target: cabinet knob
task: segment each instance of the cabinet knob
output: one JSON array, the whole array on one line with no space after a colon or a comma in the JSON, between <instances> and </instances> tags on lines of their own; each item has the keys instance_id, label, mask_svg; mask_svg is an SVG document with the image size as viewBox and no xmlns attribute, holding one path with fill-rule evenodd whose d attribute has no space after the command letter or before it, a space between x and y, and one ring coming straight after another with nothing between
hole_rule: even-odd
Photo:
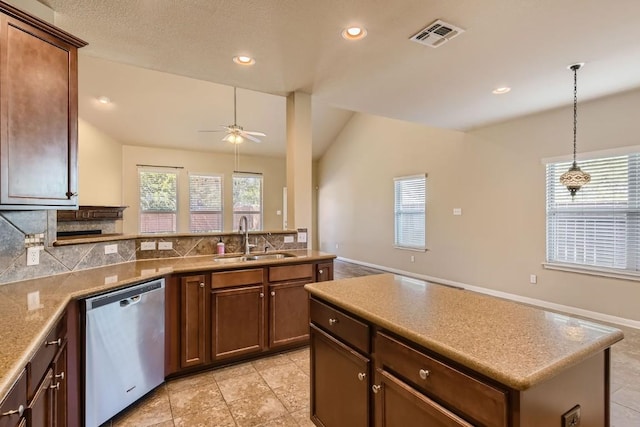
<instances>
[{"instance_id":1,"label":"cabinet knob","mask_svg":"<svg viewBox=\"0 0 640 427\"><path fill-rule=\"evenodd\" d=\"M64 380L65 376L65 372L64 371L59 374L58 374L53 377L60 379L60 380Z\"/></svg>"},{"instance_id":2,"label":"cabinet knob","mask_svg":"<svg viewBox=\"0 0 640 427\"><path fill-rule=\"evenodd\" d=\"M380 385L373 385L372 387L372 391L377 394L380 391L381 387Z\"/></svg>"},{"instance_id":3,"label":"cabinet knob","mask_svg":"<svg viewBox=\"0 0 640 427\"><path fill-rule=\"evenodd\" d=\"M362 373L358 373L358 378L360 381L364 381L366 377L366 373L360 372Z\"/></svg>"},{"instance_id":4,"label":"cabinet knob","mask_svg":"<svg viewBox=\"0 0 640 427\"><path fill-rule=\"evenodd\" d=\"M332 318L330 318L329 321L329 325L334 325L338 323L338 319Z\"/></svg>"},{"instance_id":5,"label":"cabinet knob","mask_svg":"<svg viewBox=\"0 0 640 427\"><path fill-rule=\"evenodd\" d=\"M60 347L62 343L62 339L60 338L57 339L57 340L45 342L45 345L47 346L54 345L58 345L56 346Z\"/></svg>"},{"instance_id":6,"label":"cabinet knob","mask_svg":"<svg viewBox=\"0 0 640 427\"><path fill-rule=\"evenodd\" d=\"M50 389L54 389L59 390L60 388L60 382L58 382L54 385L52 385L51 384Z\"/></svg>"},{"instance_id":7,"label":"cabinet knob","mask_svg":"<svg viewBox=\"0 0 640 427\"><path fill-rule=\"evenodd\" d=\"M200 288L204 288L205 286L205 284L206 283L202 282L199 284Z\"/></svg>"},{"instance_id":8,"label":"cabinet knob","mask_svg":"<svg viewBox=\"0 0 640 427\"><path fill-rule=\"evenodd\" d=\"M271 296L275 296L276 295L275 291L271 291Z\"/></svg>"},{"instance_id":9,"label":"cabinet knob","mask_svg":"<svg viewBox=\"0 0 640 427\"><path fill-rule=\"evenodd\" d=\"M64 194L70 199L72 197L73 197L77 196L77 192L69 192L69 191Z\"/></svg>"},{"instance_id":10,"label":"cabinet knob","mask_svg":"<svg viewBox=\"0 0 640 427\"><path fill-rule=\"evenodd\" d=\"M421 379L425 380L430 376L430 372L429 370L421 369L419 371L419 375Z\"/></svg>"},{"instance_id":11,"label":"cabinet knob","mask_svg":"<svg viewBox=\"0 0 640 427\"><path fill-rule=\"evenodd\" d=\"M1 414L0 413L0 417L10 416L16 414L18 414L20 418L23 414L25 409L23 405L21 405L17 408L19 409L11 410L7 411Z\"/></svg>"},{"instance_id":12,"label":"cabinet knob","mask_svg":"<svg viewBox=\"0 0 640 427\"><path fill-rule=\"evenodd\" d=\"M322 274L320 275L324 274L324 270L322 269L321 268L318 272L320 273L318 274Z\"/></svg>"},{"instance_id":13,"label":"cabinet knob","mask_svg":"<svg viewBox=\"0 0 640 427\"><path fill-rule=\"evenodd\" d=\"M262 292L260 292L259 296L261 297L259 298L264 298L264 293Z\"/></svg>"}]
</instances>

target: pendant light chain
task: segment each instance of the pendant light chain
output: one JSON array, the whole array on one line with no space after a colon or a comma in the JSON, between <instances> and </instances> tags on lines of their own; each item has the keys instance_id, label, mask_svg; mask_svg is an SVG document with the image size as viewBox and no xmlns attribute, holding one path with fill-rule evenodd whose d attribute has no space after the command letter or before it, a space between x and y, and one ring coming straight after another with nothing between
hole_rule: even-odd
<instances>
[{"instance_id":1,"label":"pendant light chain","mask_svg":"<svg viewBox=\"0 0 640 427\"><path fill-rule=\"evenodd\" d=\"M574 99L573 122L573 164L576 165L577 147L577 137L576 139L577 131L577 71L578 67L573 66L574 76Z\"/></svg>"}]
</instances>

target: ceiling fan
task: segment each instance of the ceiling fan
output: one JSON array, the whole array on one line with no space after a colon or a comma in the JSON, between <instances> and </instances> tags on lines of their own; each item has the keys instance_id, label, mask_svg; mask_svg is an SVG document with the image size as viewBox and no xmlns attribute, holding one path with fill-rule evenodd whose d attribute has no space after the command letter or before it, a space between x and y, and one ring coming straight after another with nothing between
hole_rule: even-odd
<instances>
[{"instance_id":1,"label":"ceiling fan","mask_svg":"<svg viewBox=\"0 0 640 427\"><path fill-rule=\"evenodd\" d=\"M233 144L240 144L246 139L258 143L262 142L257 136L263 137L267 135L265 133L256 131L247 131L243 129L243 127L237 124L236 113L236 87L234 87L234 120L233 124L225 126L221 124L222 130L200 130L199 132L224 132L228 133L222 138L222 141L229 142Z\"/></svg>"}]
</instances>

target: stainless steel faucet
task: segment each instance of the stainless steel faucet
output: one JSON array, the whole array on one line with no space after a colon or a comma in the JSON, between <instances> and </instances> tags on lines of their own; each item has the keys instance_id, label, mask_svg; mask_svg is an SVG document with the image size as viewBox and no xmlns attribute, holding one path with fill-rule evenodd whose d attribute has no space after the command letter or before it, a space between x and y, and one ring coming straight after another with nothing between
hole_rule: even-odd
<instances>
[{"instance_id":1,"label":"stainless steel faucet","mask_svg":"<svg viewBox=\"0 0 640 427\"><path fill-rule=\"evenodd\" d=\"M255 247L255 245L249 244L249 235L248 218L244 215L240 218L239 225L239 231L240 233L244 232L244 239L245 255L249 255L250 253L250 248ZM244 223L244 228L243 226Z\"/></svg>"}]
</instances>

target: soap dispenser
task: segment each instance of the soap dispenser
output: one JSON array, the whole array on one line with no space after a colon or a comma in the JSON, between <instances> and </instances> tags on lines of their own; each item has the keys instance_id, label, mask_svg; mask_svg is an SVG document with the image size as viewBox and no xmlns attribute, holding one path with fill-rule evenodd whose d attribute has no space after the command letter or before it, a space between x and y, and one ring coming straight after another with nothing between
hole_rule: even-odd
<instances>
[{"instance_id":1,"label":"soap dispenser","mask_svg":"<svg viewBox=\"0 0 640 427\"><path fill-rule=\"evenodd\" d=\"M217 254L224 254L225 252L225 244L222 240L222 238L219 238L219 241L216 246L217 246Z\"/></svg>"}]
</instances>

